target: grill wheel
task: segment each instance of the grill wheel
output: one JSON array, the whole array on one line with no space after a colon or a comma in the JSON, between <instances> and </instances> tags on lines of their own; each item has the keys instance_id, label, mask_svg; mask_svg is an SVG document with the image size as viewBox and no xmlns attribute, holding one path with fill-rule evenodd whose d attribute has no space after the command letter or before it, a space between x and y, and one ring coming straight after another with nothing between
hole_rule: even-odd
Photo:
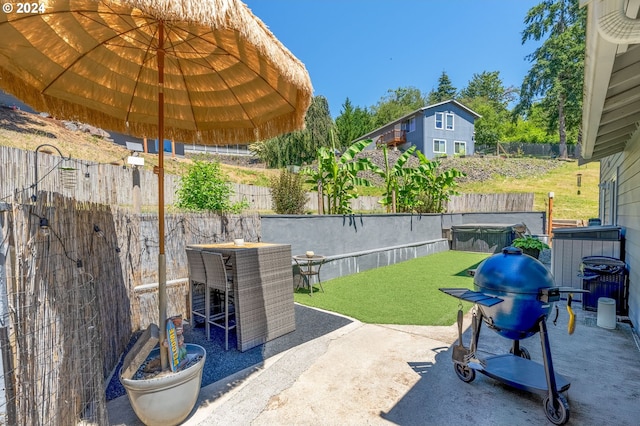
<instances>
[{"instance_id":1,"label":"grill wheel","mask_svg":"<svg viewBox=\"0 0 640 426\"><path fill-rule=\"evenodd\" d=\"M454 363L454 369L457 375L463 382L470 383L475 379L476 375L475 370L468 367L468 366L458 363Z\"/></svg>"},{"instance_id":2,"label":"grill wheel","mask_svg":"<svg viewBox=\"0 0 640 426\"><path fill-rule=\"evenodd\" d=\"M566 423L569 419L570 415L570 411L568 403L566 399L563 395L558 395L556 400L557 408L554 408L552 400L547 396L544 400L543 404L544 404L545 413L549 421L557 425L562 425Z\"/></svg>"},{"instance_id":3,"label":"grill wheel","mask_svg":"<svg viewBox=\"0 0 640 426\"><path fill-rule=\"evenodd\" d=\"M518 354L514 354L513 347L512 347L509 352L522 358L531 360L531 357L529 351L525 348L524 347L520 347L519 352Z\"/></svg>"}]
</instances>

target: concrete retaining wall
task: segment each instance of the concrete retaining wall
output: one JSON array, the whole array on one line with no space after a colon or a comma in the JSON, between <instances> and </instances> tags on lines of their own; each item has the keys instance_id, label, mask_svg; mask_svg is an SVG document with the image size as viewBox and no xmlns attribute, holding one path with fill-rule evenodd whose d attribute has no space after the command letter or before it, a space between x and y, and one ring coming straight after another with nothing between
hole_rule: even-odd
<instances>
[{"instance_id":1,"label":"concrete retaining wall","mask_svg":"<svg viewBox=\"0 0 640 426\"><path fill-rule=\"evenodd\" d=\"M323 280L329 279L420 257L446 250L450 247L445 231L453 225L459 225L479 223L490 224L510 224L525 223L533 234L542 234L546 224L545 212L524 212L522 213L475 213L414 215L410 214L322 215L269 215L261 216L261 241L288 244L292 245L292 254L302 254L310 250L328 258L321 270Z\"/></svg>"},{"instance_id":2,"label":"concrete retaining wall","mask_svg":"<svg viewBox=\"0 0 640 426\"><path fill-rule=\"evenodd\" d=\"M380 267L392 265L396 263L448 250L449 245L447 240L441 238L436 240L420 242L402 246L391 247L387 247L377 250L373 250L349 253L340 255L328 256L321 270L323 280L330 279L363 271ZM294 276L297 272L294 268Z\"/></svg>"},{"instance_id":3,"label":"concrete retaining wall","mask_svg":"<svg viewBox=\"0 0 640 426\"><path fill-rule=\"evenodd\" d=\"M303 254L310 249L318 254L330 256L381 249L434 240L442 238L441 215L413 215L407 214L385 215L269 215L261 216L261 241L290 244L293 254Z\"/></svg>"}]
</instances>

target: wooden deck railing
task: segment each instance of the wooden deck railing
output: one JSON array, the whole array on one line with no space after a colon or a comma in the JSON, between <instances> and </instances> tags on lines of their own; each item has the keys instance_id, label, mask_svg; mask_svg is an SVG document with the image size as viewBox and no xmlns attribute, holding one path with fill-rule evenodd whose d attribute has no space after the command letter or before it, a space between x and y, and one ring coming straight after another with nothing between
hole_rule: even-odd
<instances>
[{"instance_id":1,"label":"wooden deck railing","mask_svg":"<svg viewBox=\"0 0 640 426\"><path fill-rule=\"evenodd\" d=\"M406 143L407 139L406 138L406 131L404 130L395 129L384 133L380 135L377 141L377 144L385 144L388 146L395 146Z\"/></svg>"}]
</instances>

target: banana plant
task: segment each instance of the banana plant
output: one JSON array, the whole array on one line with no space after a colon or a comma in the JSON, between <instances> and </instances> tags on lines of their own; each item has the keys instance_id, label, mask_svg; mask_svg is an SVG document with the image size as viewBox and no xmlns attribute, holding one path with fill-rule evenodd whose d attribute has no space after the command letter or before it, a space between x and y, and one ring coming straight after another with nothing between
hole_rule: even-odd
<instances>
[{"instance_id":1,"label":"banana plant","mask_svg":"<svg viewBox=\"0 0 640 426\"><path fill-rule=\"evenodd\" d=\"M416 146L412 146L400 155L400 156L391 168L389 164L388 153L388 149L386 146L382 148L385 168L382 169L375 165L372 171L380 176L385 181L385 191L379 203L387 207L387 212L396 213L397 201L401 192L401 187L403 183L403 179L415 172L413 168L406 168L404 167L407 162L416 149Z\"/></svg>"},{"instance_id":2,"label":"banana plant","mask_svg":"<svg viewBox=\"0 0 640 426\"><path fill-rule=\"evenodd\" d=\"M301 171L308 176L307 183L311 183L326 196L327 202L326 209L319 204L319 210L324 211L329 214L348 214L352 212L349 200L358 197L356 186L372 186L367 179L357 176L360 171L372 170L375 166L368 158L355 159L356 155L365 149L373 141L369 140L364 140L355 143L349 147L342 155L338 156L334 148L322 147L318 149L317 158L317 169L306 168Z\"/></svg>"},{"instance_id":3,"label":"banana plant","mask_svg":"<svg viewBox=\"0 0 640 426\"><path fill-rule=\"evenodd\" d=\"M428 160L419 150L417 154L420 164L411 175L407 182L408 192L417 193L417 197L406 197L410 201L404 207L408 209L407 211L416 211L424 213L441 213L444 209L444 204L453 195L458 195L456 189L457 183L456 179L466 175L457 169L448 169L438 174L437 170L440 162Z\"/></svg>"}]
</instances>

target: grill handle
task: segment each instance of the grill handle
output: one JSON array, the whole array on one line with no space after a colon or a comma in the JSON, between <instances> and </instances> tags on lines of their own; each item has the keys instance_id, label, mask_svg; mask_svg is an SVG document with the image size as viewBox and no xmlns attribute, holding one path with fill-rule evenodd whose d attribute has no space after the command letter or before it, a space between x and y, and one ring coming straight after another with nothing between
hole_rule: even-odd
<instances>
[{"instance_id":1,"label":"grill handle","mask_svg":"<svg viewBox=\"0 0 640 426\"><path fill-rule=\"evenodd\" d=\"M569 314L568 329L568 334L570 335L574 333L575 329L575 315L571 307L572 299L573 294L569 293L568 295L567 306L567 310Z\"/></svg>"},{"instance_id":2,"label":"grill handle","mask_svg":"<svg viewBox=\"0 0 640 426\"><path fill-rule=\"evenodd\" d=\"M560 300L560 289L557 287L551 287L549 288L543 288L539 289L538 296L538 300L543 303L548 303L555 302Z\"/></svg>"},{"instance_id":3,"label":"grill handle","mask_svg":"<svg viewBox=\"0 0 640 426\"><path fill-rule=\"evenodd\" d=\"M511 254L512 255L522 255L522 249L521 249L517 247L510 246L502 248L502 252L503 254L507 255Z\"/></svg>"}]
</instances>

